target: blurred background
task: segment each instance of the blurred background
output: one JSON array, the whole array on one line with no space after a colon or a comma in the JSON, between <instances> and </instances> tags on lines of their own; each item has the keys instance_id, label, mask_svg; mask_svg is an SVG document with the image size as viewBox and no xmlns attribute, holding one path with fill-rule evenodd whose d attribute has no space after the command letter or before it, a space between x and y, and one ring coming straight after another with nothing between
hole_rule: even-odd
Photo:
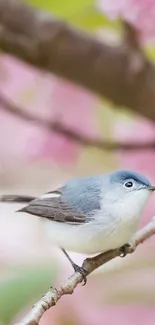
<instances>
[{"instance_id":1,"label":"blurred background","mask_svg":"<svg viewBox=\"0 0 155 325\"><path fill-rule=\"evenodd\" d=\"M34 121L29 121L11 112L3 104L0 108L0 194L26 194L36 196L60 186L67 180L73 177L109 172L116 169L132 169L146 175L155 184L155 174L154 165L155 149L131 150L107 150L83 144L58 132L53 131ZM101 98L85 89L55 75L38 70L12 56L0 53L0 92L10 103L14 103L23 111L43 119L56 122L85 137L99 141L105 141L127 143L154 141L155 137L154 123L126 108L119 110L114 108L112 103L105 98ZM119 258L109 263L97 270L89 277L87 285L83 288L80 284L72 296L64 296L56 306L45 313L40 322L41 325L110 325L114 323L121 325L153 325L155 318L155 237L137 249L136 253L124 259ZM43 293L47 291L50 285L57 285L71 274L72 270L68 262L60 251L51 245L46 239L38 218L26 216L21 217L13 212L19 207L14 205L0 204L0 325L12 324L20 320ZM113 45L120 37L120 17L132 23L140 32L142 45L148 58L152 60L155 56L155 0L76 0L72 1L66 0L27 0L30 6L34 6L40 10L45 10L56 17L65 21L100 40L105 40ZM154 197L152 197L144 212L141 226L147 223L155 213ZM85 256L70 252L70 254L76 263L81 263Z\"/></svg>"}]
</instances>

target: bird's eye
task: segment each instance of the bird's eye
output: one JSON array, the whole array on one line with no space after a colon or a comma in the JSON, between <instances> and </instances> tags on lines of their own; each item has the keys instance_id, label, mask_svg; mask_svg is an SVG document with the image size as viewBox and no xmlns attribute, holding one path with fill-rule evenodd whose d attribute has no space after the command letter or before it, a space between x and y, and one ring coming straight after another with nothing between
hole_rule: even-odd
<instances>
[{"instance_id":1,"label":"bird's eye","mask_svg":"<svg viewBox=\"0 0 155 325\"><path fill-rule=\"evenodd\" d=\"M128 188L132 187L134 185L133 182L129 181L125 183L124 186Z\"/></svg>"}]
</instances>

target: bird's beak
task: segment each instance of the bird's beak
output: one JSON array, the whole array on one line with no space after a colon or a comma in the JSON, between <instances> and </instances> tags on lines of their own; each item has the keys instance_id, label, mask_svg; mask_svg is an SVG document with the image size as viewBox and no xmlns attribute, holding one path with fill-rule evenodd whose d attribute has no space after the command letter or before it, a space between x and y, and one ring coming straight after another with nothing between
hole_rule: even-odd
<instances>
[{"instance_id":1,"label":"bird's beak","mask_svg":"<svg viewBox=\"0 0 155 325\"><path fill-rule=\"evenodd\" d=\"M155 191L155 186L152 186L152 185L148 187L148 190Z\"/></svg>"}]
</instances>

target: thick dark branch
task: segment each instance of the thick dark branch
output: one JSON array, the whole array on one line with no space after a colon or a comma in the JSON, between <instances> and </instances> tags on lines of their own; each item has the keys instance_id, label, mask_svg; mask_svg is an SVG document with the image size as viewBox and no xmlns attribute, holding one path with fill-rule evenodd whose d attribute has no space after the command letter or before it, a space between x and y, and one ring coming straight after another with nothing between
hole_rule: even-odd
<instances>
[{"instance_id":1,"label":"thick dark branch","mask_svg":"<svg viewBox=\"0 0 155 325\"><path fill-rule=\"evenodd\" d=\"M0 92L0 101L1 109L5 110L10 113L13 114L19 118L20 118L27 121L32 122L50 131L53 131L57 133L61 134L71 140L82 145L98 148L103 150L112 151L118 150L122 151L126 151L145 150L155 149L155 140L150 142L140 143L137 142L131 143L111 142L98 139L92 139L66 127L59 122L53 122L49 120L41 118L37 116L33 115L24 109L19 108L19 107L14 104L3 95Z\"/></svg>"},{"instance_id":2,"label":"thick dark branch","mask_svg":"<svg viewBox=\"0 0 155 325\"><path fill-rule=\"evenodd\" d=\"M144 58L138 45L137 37L132 27L126 29L126 36L122 44L113 47L86 34L69 27L67 23L54 19L47 14L33 9L17 0L0 0L0 48L4 51L13 55L37 67L65 78L85 87L109 99L115 104L120 106L125 106L155 121L155 67Z\"/></svg>"}]
</instances>

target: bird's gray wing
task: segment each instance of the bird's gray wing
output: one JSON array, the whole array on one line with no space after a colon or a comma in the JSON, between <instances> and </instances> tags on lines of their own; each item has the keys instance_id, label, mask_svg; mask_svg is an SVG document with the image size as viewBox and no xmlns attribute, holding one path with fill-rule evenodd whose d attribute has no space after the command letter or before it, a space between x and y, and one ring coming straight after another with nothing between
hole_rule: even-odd
<instances>
[{"instance_id":1,"label":"bird's gray wing","mask_svg":"<svg viewBox=\"0 0 155 325\"><path fill-rule=\"evenodd\" d=\"M87 216L82 213L81 213L75 208L68 204L63 200L62 195L61 189L56 191L46 193L42 198L38 198L32 201L26 206L19 210L17 211L20 212L24 212L41 217L60 222L63 222L75 224L82 224L86 222L87 222L86 217ZM47 197L46 199L46 195L47 193ZM53 194L53 199L52 197Z\"/></svg>"},{"instance_id":2,"label":"bird's gray wing","mask_svg":"<svg viewBox=\"0 0 155 325\"><path fill-rule=\"evenodd\" d=\"M43 196L32 201L20 211L26 212L28 213L60 222L63 222L75 224L82 224L87 222L94 217L95 212L100 209L101 178L97 176L93 177L80 178L69 181L64 186L60 188L55 191L49 192L44 195Z\"/></svg>"}]
</instances>

